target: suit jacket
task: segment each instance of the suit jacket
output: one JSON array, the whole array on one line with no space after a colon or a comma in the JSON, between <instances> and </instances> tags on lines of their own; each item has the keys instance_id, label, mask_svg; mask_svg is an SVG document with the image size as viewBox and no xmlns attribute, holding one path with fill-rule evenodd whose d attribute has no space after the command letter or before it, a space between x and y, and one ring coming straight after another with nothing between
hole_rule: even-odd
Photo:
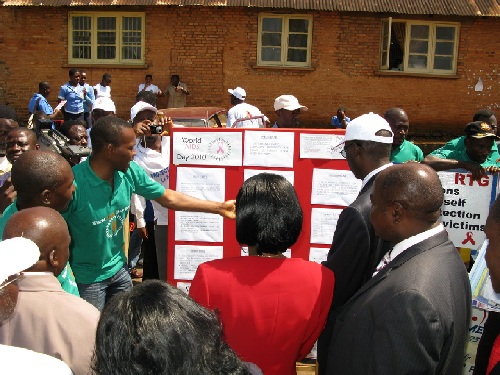
<instances>
[{"instance_id":1,"label":"suit jacket","mask_svg":"<svg viewBox=\"0 0 500 375\"><path fill-rule=\"evenodd\" d=\"M371 202L370 198L376 174L365 185L354 202L343 210L339 218L327 260L322 264L335 272L335 285L334 298L325 328L318 342L318 352L319 374L324 374L330 341L336 317L338 311L355 292L366 282L370 280L376 267L385 254L393 245L378 238L370 221Z\"/></svg>"},{"instance_id":2,"label":"suit jacket","mask_svg":"<svg viewBox=\"0 0 500 375\"><path fill-rule=\"evenodd\" d=\"M409 248L394 259L355 294L344 306L338 315L331 341L326 372L328 374L382 374L386 375L421 374L461 374L471 312L471 291L468 276L457 250L449 240L447 233L443 231Z\"/></svg>"},{"instance_id":3,"label":"suit jacket","mask_svg":"<svg viewBox=\"0 0 500 375\"><path fill-rule=\"evenodd\" d=\"M197 270L189 291L191 297L203 306L218 311L227 343L244 361L253 362L266 374L286 375L296 374L295 362L305 357L310 351L324 326L328 313L333 293L334 277L333 273L321 265L296 258L273 258L250 256L215 260L201 264Z\"/></svg>"}]
</instances>

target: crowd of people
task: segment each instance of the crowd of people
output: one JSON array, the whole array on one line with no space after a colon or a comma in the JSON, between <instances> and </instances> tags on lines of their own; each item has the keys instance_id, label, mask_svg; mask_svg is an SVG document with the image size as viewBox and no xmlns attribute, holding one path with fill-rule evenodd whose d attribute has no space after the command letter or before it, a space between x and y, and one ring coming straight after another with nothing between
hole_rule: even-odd
<instances>
[{"instance_id":1,"label":"crowd of people","mask_svg":"<svg viewBox=\"0 0 500 375\"><path fill-rule=\"evenodd\" d=\"M152 83L153 76L148 74L138 90L128 121L116 116L116 108L111 98L111 76L105 73L97 86L87 85L85 71L70 69L69 80L59 91L60 108L53 110L47 100L51 85L41 81L28 106L34 117L34 129L24 128L11 107L0 104L0 235L0 252L5 266L0 267L0 354L18 359L16 366L44 366L53 374L132 374L296 374L295 363L305 357L317 341L319 374L459 374L462 370L471 312L471 291L466 267L439 219L444 193L436 171L461 168L469 171L475 179L500 171L496 114L488 109L478 111L464 129L464 135L425 156L420 148L407 140L410 119L402 108L389 108L382 117L371 112L350 120L344 108L339 108L331 126L346 129L343 142L337 146L355 177L363 182L356 200L341 212L326 260L321 264L284 256L284 252L296 243L302 229L303 213L293 186L283 177L265 172L245 180L235 199L224 202L203 201L169 189L170 145L161 134L150 134L153 123L168 132L171 120L157 115L156 100L167 92L174 105L186 105L187 86L174 74L165 93ZM167 209L214 213L236 221L236 240L248 247L249 256L216 260L199 265L187 295L167 283ZM274 100L275 118L274 124L257 108L247 103L244 88L228 89L233 106L228 113L228 127L299 128L301 112L308 110L294 95L281 95ZM90 156L66 158L54 152L39 149L37 133L39 119L54 120L62 110L65 121L59 130L74 145L93 148ZM490 314L477 358L476 374L493 374L500 368L500 317ZM486 257L495 290L500 290L499 201L494 204L484 230L490 242ZM149 242L144 248L144 281L134 288L129 270L134 268L142 241ZM136 226L130 240L128 261L125 255L129 212L135 214Z\"/></svg>"}]
</instances>

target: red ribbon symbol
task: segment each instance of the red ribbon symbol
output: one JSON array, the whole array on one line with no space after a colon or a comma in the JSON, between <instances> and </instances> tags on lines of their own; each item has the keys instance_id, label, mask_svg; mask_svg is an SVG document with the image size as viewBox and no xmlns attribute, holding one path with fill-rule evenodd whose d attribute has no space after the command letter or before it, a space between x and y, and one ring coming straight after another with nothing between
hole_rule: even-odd
<instances>
[{"instance_id":1,"label":"red ribbon symbol","mask_svg":"<svg viewBox=\"0 0 500 375\"><path fill-rule=\"evenodd\" d=\"M466 239L463 240L462 243L464 245L468 242L470 241L472 245L475 245L476 243L472 237L473 233L469 231L469 232L466 233Z\"/></svg>"}]
</instances>

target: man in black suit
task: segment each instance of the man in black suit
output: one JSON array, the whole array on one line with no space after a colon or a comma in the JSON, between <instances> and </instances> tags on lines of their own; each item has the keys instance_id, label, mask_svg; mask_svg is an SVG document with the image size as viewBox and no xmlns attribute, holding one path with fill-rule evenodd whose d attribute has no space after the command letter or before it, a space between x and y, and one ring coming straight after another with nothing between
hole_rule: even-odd
<instances>
[{"instance_id":1,"label":"man in black suit","mask_svg":"<svg viewBox=\"0 0 500 375\"><path fill-rule=\"evenodd\" d=\"M445 374L454 375L462 373L465 348L471 312L471 291L467 272L459 255L439 220L443 196L442 186L436 172L430 167L415 163L393 165L382 172L376 178L371 196L371 221L376 233L380 238L395 244L394 248L386 254L376 268L374 276L357 291L342 308L332 335L326 370L326 374Z\"/></svg>"},{"instance_id":2,"label":"man in black suit","mask_svg":"<svg viewBox=\"0 0 500 375\"><path fill-rule=\"evenodd\" d=\"M343 210L338 220L331 247L327 259L323 264L335 272L335 287L332 305L326 326L318 342L318 352L319 374L325 374L326 361L333 328L339 310L345 303L364 283L370 279L377 264L389 249L391 245L379 239L375 234L369 218L371 205L369 196L372 190L374 180L377 174L391 165L390 156L393 140L393 134L387 121L377 114L369 113L352 120L346 130L343 149L341 153L347 160L349 166L355 177L363 181L361 191L354 202Z\"/></svg>"}]
</instances>

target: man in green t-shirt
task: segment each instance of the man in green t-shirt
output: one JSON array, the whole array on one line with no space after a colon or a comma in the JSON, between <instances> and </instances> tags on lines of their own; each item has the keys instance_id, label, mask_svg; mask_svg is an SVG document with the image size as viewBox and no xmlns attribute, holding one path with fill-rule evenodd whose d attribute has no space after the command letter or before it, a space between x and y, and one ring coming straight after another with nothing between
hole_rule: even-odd
<instances>
[{"instance_id":1,"label":"man in green t-shirt","mask_svg":"<svg viewBox=\"0 0 500 375\"><path fill-rule=\"evenodd\" d=\"M490 124L482 121L475 121L468 124L465 128L465 136L462 143L460 137L449 142L444 146L432 152L424 158L423 163L428 164L437 171L456 169L465 169L471 172L474 179L478 180L487 173L498 173L500 170L500 155L496 147L494 149L495 140L499 138L495 133Z\"/></svg>"},{"instance_id":2,"label":"man in green t-shirt","mask_svg":"<svg viewBox=\"0 0 500 375\"><path fill-rule=\"evenodd\" d=\"M235 218L235 205L233 200L221 203L197 199L169 189L165 189L161 184L151 179L144 170L132 161L135 155L136 135L149 134L150 119L133 125L117 117L109 116L100 119L94 125L90 133L93 150L91 156L83 162L73 167L77 189L67 211L63 214L68 224L72 240L70 248L70 262L82 297L101 310L107 300L114 295L131 288L132 284L126 265L126 259L124 253L124 224L130 205L131 197L133 193L155 201L169 209L212 213L231 218Z\"/></svg>"},{"instance_id":3,"label":"man in green t-shirt","mask_svg":"<svg viewBox=\"0 0 500 375\"><path fill-rule=\"evenodd\" d=\"M403 163L409 161L414 161L421 162L424 158L422 150L417 146L406 140L409 129L409 121L406 113L403 109L394 107L387 110L384 115L384 119L389 123L394 135L390 161L394 163Z\"/></svg>"}]
</instances>

